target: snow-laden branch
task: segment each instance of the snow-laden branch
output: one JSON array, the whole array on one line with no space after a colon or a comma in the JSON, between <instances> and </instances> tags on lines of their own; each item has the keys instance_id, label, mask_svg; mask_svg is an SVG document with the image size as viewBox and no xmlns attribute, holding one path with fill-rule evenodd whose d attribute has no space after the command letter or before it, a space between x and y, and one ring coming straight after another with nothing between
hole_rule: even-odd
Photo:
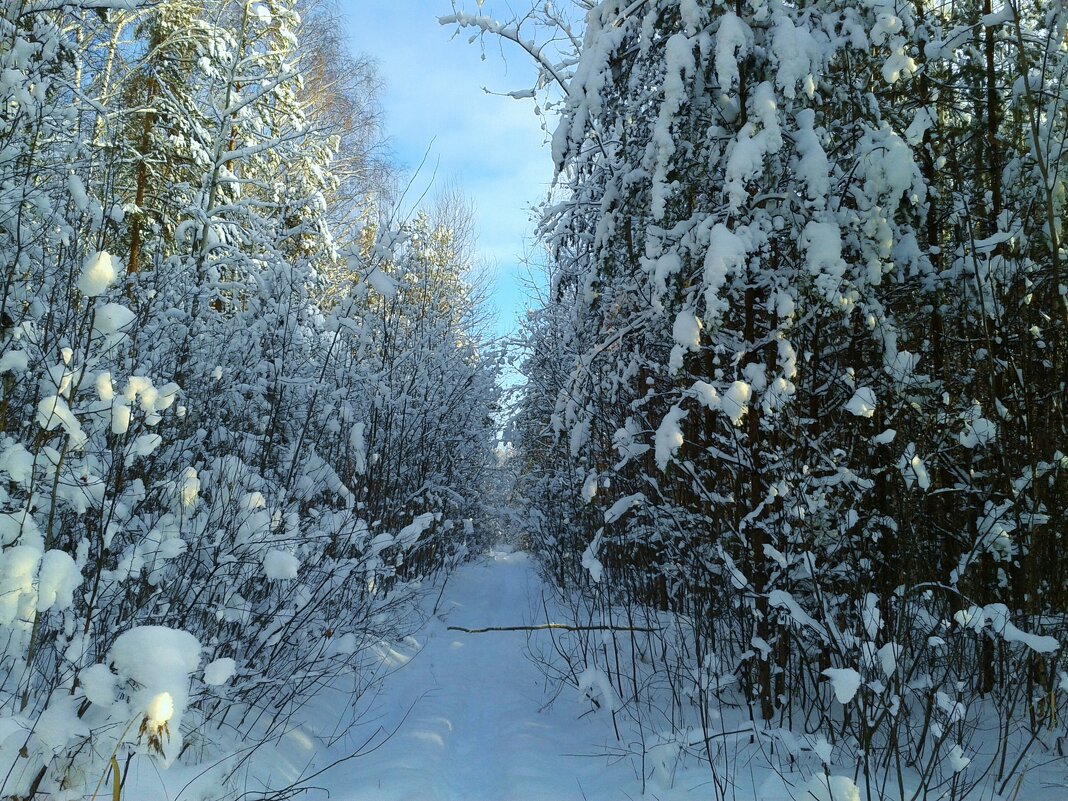
<instances>
[{"instance_id":1,"label":"snow-laden branch","mask_svg":"<svg viewBox=\"0 0 1068 801\"><path fill-rule=\"evenodd\" d=\"M569 91L569 80L564 71L564 64L554 63L544 54L545 46L522 36L518 23L502 23L487 16L459 12L440 17L438 21L442 25L456 25L460 28L476 28L480 35L491 34L515 43L532 57L541 70L552 78L565 94Z\"/></svg>"}]
</instances>

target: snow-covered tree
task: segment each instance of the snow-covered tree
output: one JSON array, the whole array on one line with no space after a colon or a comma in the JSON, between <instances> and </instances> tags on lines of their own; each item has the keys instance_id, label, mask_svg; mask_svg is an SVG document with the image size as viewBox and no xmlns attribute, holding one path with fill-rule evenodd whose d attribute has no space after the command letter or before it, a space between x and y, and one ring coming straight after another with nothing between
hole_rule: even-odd
<instances>
[{"instance_id":1,"label":"snow-covered tree","mask_svg":"<svg viewBox=\"0 0 1068 801\"><path fill-rule=\"evenodd\" d=\"M283 729L311 691L343 674L354 678L354 702L377 674L372 647L410 626L405 614L419 580L455 562L479 507L477 488L491 459L496 356L482 352L473 324L476 299L466 287L446 230L421 229L373 241L370 258L396 272L398 307L384 315L393 297L371 303L358 270L343 284L340 267L363 240L351 221L372 219L380 180L354 166L355 150L372 144L344 127L346 116L324 86L308 93L305 78L340 70L305 32L294 1L166 0L160 3L7 5L0 8L0 251L4 279L0 313L0 475L0 718L0 785L6 798L92 795L113 757L122 772L144 755L163 763L204 756L218 738L267 741ZM359 424L384 402L398 416L371 441ZM375 509L366 503L369 465L386 473L378 492ZM244 748L222 766L221 787L244 769Z\"/></svg>"},{"instance_id":2,"label":"snow-covered tree","mask_svg":"<svg viewBox=\"0 0 1068 801\"><path fill-rule=\"evenodd\" d=\"M550 298L530 324L527 399L521 414L530 515L549 574L611 618L619 607L667 610L687 633L672 684L693 681L703 710L725 677L738 677L753 718L767 726L813 704L829 738L839 725L850 731L865 779L886 786L895 755L904 750L929 783L951 782L959 798L970 787L947 756L962 731L940 723L930 744L928 724L946 686L986 694L1013 725L1034 726L1029 703L1052 715L1055 635L1063 628L1049 537L1064 518L1061 459L1063 352L1056 334L1065 319L1059 254L1063 11L1034 4L934 6L899 2L606 2L588 4L580 55L560 66L566 95L552 143L561 197L546 205L542 231L553 261ZM521 28L535 13L499 23L462 13L445 20L524 44ZM640 708L639 678L593 647L584 656L618 679L620 695ZM1024 665L1033 682L1023 694L1004 680ZM664 715L684 728L685 708ZM943 647L958 666L946 671Z\"/></svg>"}]
</instances>

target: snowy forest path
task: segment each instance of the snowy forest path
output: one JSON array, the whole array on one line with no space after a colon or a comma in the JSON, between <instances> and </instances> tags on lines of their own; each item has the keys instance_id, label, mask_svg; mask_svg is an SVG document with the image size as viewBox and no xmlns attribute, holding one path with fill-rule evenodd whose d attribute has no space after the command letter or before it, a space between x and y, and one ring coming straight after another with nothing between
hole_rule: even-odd
<instances>
[{"instance_id":1,"label":"snowy forest path","mask_svg":"<svg viewBox=\"0 0 1068 801\"><path fill-rule=\"evenodd\" d=\"M608 720L590 715L580 718L584 710L576 695L565 693L546 709L550 691L538 666L527 656L528 632L465 633L447 630L446 625L479 627L543 622L540 581L531 558L523 553L493 552L459 568L447 583L438 611L418 637L424 642L417 656L387 679L376 705L384 717L377 722L388 729L404 718L395 735L374 752L341 765L330 772L331 797L343 801L504 801L623 798L640 795L639 784L626 759L607 763L591 755L618 749ZM549 639L550 631L537 631L530 636Z\"/></svg>"}]
</instances>

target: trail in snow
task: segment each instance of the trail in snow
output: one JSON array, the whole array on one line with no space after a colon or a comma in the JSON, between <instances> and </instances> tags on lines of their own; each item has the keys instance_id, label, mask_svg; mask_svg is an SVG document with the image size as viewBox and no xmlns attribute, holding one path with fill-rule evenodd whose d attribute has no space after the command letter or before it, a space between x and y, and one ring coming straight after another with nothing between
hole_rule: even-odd
<instances>
[{"instance_id":1,"label":"trail in snow","mask_svg":"<svg viewBox=\"0 0 1068 801\"><path fill-rule=\"evenodd\" d=\"M528 651L552 653L549 630L472 633L448 630L449 625L476 628L545 623L544 585L529 554L496 550L458 568L446 585L435 615L430 614L437 592L424 599L428 621L414 636L378 647L383 671L388 671L372 697L353 697L350 676L320 689L292 716L289 729L253 750L221 747L203 754L204 761L160 771L151 759L134 760L127 785L129 798L153 797L174 801L217 801L222 784L236 782L252 798L287 786L311 801L623 801L642 798L664 801L709 797L706 774L677 776L670 791L655 782L642 795L641 761L629 757L641 740L622 718L618 723L626 747L617 740L611 715L603 708L595 713L575 688L548 681ZM761 791L760 801L790 801L789 797ZM548 601L549 616L557 612Z\"/></svg>"},{"instance_id":2,"label":"trail in snow","mask_svg":"<svg viewBox=\"0 0 1068 801\"><path fill-rule=\"evenodd\" d=\"M378 648L384 677L372 697L353 697L351 678L339 677L333 685L320 688L292 717L285 733L253 749L221 746L205 751L199 764L177 764L162 772L151 758L133 760L125 792L131 798L151 797L174 801L216 801L222 786L236 783L252 798L286 786L304 791L300 797L315 801L621 801L642 798L642 784L631 759L623 757L608 712L592 713L590 703L573 688L549 683L528 653L528 636L537 652L551 649L550 631L469 633L447 630L449 625L473 628L544 623L543 584L526 553L494 551L459 567L447 582L435 616L431 614L437 589L424 600L428 621L416 634ZM648 799L688 798L694 796L655 794Z\"/></svg>"},{"instance_id":3,"label":"trail in snow","mask_svg":"<svg viewBox=\"0 0 1068 801\"><path fill-rule=\"evenodd\" d=\"M383 668L389 671L375 697L354 700L341 681L314 694L285 734L257 749L238 777L252 798L261 791L288 786L306 791L302 798L336 801L623 801L642 798L659 801L717 798L705 765L676 765L671 748L661 754L671 782L655 776L642 793L639 760L628 758L643 739L620 718L621 746L606 710L592 715L589 702L568 686L550 703L558 689L528 656L528 636L535 651L549 652L549 631L468 633L448 630L449 625L477 628L544 623L543 585L528 554L497 551L459 567L446 586L436 615L415 635L380 649ZM800 801L828 795L807 793L812 775L823 775L812 754L789 765L780 758L774 767L768 763L767 739L746 746L742 738L717 739L724 745L718 776L730 779L720 790L738 801ZM227 754L219 760L158 771L153 760L135 760L127 788L129 798L153 797L175 801L216 801L222 775L228 775L245 750ZM724 732L744 732L745 719L720 721ZM861 796L852 791L839 797L859 801ZM647 747L656 735L646 732ZM427 613L435 600L427 597Z\"/></svg>"},{"instance_id":4,"label":"trail in snow","mask_svg":"<svg viewBox=\"0 0 1068 801\"><path fill-rule=\"evenodd\" d=\"M406 714L398 732L375 752L334 767L324 778L334 800L346 801L505 801L638 798L642 788L628 760L609 761L592 755L618 750L609 721L590 715L580 718L589 705L580 703L577 694L564 693L552 706L544 707L551 694L537 665L527 657L527 632L466 633L446 630L446 625L478 627L542 622L531 611L540 609L541 583L527 554L497 552L460 567L447 584L438 614L420 635L424 646L410 662L388 679L376 705L384 714L380 724L390 729ZM350 746L361 740L361 730L352 732ZM548 637L547 631L529 636Z\"/></svg>"}]
</instances>

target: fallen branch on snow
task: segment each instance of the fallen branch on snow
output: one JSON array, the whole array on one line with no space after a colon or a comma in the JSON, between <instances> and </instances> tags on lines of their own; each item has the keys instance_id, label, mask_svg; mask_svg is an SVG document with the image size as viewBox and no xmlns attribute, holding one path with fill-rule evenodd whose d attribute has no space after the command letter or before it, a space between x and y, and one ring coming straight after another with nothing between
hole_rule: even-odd
<instances>
[{"instance_id":1,"label":"fallen branch on snow","mask_svg":"<svg viewBox=\"0 0 1068 801\"><path fill-rule=\"evenodd\" d=\"M600 625L578 626L559 623L548 623L539 625L525 626L511 626L476 628L469 628L457 626L448 626L446 630L459 631L470 633L478 633L512 631L532 631L550 629L559 629L571 631L619 631L652 632L662 631L662 628Z\"/></svg>"}]
</instances>

